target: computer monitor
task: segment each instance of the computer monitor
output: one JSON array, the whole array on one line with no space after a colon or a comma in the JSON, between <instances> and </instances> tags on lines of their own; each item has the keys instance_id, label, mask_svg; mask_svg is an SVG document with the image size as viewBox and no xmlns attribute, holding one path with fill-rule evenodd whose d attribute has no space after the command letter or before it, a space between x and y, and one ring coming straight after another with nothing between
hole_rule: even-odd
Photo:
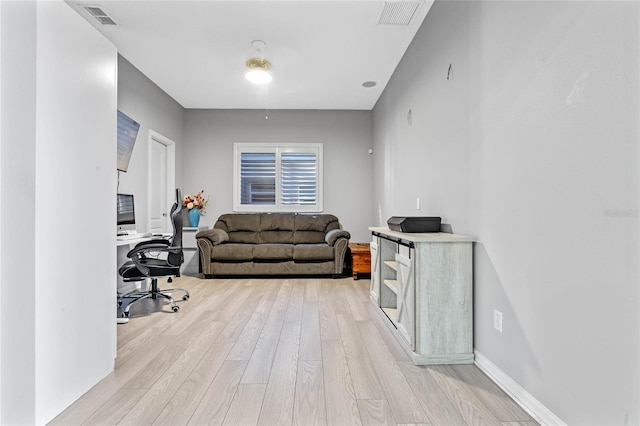
<instances>
[{"instance_id":1,"label":"computer monitor","mask_svg":"<svg viewBox=\"0 0 640 426\"><path fill-rule=\"evenodd\" d=\"M134 196L131 194L123 194L117 193L117 221L118 229L122 229L122 225L135 225L135 209Z\"/></svg>"},{"instance_id":2,"label":"computer monitor","mask_svg":"<svg viewBox=\"0 0 640 426\"><path fill-rule=\"evenodd\" d=\"M137 136L140 126L140 124L120 111L117 111L117 170L124 172L127 172L128 167Z\"/></svg>"}]
</instances>

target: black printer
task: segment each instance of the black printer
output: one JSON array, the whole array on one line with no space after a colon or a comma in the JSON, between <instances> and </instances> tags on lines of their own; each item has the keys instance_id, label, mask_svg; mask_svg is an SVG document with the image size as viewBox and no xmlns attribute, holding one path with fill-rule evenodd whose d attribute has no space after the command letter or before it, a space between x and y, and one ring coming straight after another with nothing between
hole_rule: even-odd
<instances>
[{"instance_id":1,"label":"black printer","mask_svg":"<svg viewBox=\"0 0 640 426\"><path fill-rule=\"evenodd\" d=\"M419 233L440 232L441 221L441 217L400 217L394 216L388 219L387 224L390 230L408 233Z\"/></svg>"}]
</instances>

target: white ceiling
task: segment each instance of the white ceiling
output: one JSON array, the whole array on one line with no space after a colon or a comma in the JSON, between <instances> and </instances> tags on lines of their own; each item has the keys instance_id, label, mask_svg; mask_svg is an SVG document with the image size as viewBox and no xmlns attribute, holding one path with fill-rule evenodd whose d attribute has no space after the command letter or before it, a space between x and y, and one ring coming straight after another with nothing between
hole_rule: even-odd
<instances>
[{"instance_id":1,"label":"white ceiling","mask_svg":"<svg viewBox=\"0 0 640 426\"><path fill-rule=\"evenodd\" d=\"M411 2L420 4L408 25L377 25L385 2L365 0L273 1L269 0L247 1L157 1L153 0L131 1L100 0L85 2L65 1L110 40L124 57L185 108L246 109L331 109L366 110L372 109L425 17L433 0L401 0L392 3ZM250 43L257 39L266 41L264 57L272 63L273 81L266 86L252 84L244 78L246 60L256 55ZM109 15L118 25L102 26L83 9L82 5L97 5ZM374 81L378 84L371 89L361 86L364 81Z\"/></svg>"}]
</instances>

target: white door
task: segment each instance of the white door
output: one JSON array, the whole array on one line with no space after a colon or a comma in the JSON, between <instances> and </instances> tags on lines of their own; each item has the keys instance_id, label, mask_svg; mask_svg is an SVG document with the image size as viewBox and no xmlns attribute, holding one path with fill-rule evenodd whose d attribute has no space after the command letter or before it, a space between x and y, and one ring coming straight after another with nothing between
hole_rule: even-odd
<instances>
[{"instance_id":1,"label":"white door","mask_svg":"<svg viewBox=\"0 0 640 426\"><path fill-rule=\"evenodd\" d=\"M173 203L174 173L175 152L174 143L170 140L150 130L149 144L148 185L149 190L148 199L148 216L149 232L156 233L170 232L172 229L169 217L170 207Z\"/></svg>"}]
</instances>

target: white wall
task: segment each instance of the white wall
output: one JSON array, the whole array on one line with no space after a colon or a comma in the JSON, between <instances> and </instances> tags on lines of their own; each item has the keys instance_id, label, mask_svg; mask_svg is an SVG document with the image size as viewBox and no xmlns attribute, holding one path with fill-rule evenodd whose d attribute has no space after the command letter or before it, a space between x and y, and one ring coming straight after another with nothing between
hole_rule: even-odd
<instances>
[{"instance_id":1,"label":"white wall","mask_svg":"<svg viewBox=\"0 0 640 426\"><path fill-rule=\"evenodd\" d=\"M381 205L382 215L426 213L440 215L457 233L475 235L475 347L556 415L569 424L636 424L640 422L639 360L639 164L639 18L638 2L482 2L436 2L374 111L375 158L373 212ZM504 332L500 335L492 326L493 308L504 313ZM415 197L421 196L424 207L420 213L415 210ZM407 124L406 113L413 109L413 127ZM454 78L446 78L451 63Z\"/></svg>"},{"instance_id":2,"label":"white wall","mask_svg":"<svg viewBox=\"0 0 640 426\"><path fill-rule=\"evenodd\" d=\"M371 185L370 174L372 158L367 151L372 144L371 111L300 111L278 110L270 111L266 121L264 111L234 110L187 110L185 124L184 182L183 193L194 193L203 188L211 198L205 215L201 220L201 226L212 226L219 215L233 211L232 189L233 175L233 142L306 142L323 143L324 179L324 212L336 215L345 229L352 233L352 241L369 241L367 227L371 225L371 217L366 211L371 202Z\"/></svg>"},{"instance_id":3,"label":"white wall","mask_svg":"<svg viewBox=\"0 0 640 426\"><path fill-rule=\"evenodd\" d=\"M2 324L2 318L0 314L0 384L2 383ZM2 42L2 33L0 29L0 99L2 99L2 48L1 50ZM2 271L2 225L1 227L2 219L1 199L0 201L0 271ZM0 164L2 164L2 105L0 101ZM0 420L3 418L2 413L2 387L0 386ZM0 28L2 21L2 6L0 6ZM0 306L2 306L2 295L1 284L0 287ZM0 172L0 188L2 188L2 175Z\"/></svg>"},{"instance_id":4,"label":"white wall","mask_svg":"<svg viewBox=\"0 0 640 426\"><path fill-rule=\"evenodd\" d=\"M115 47L64 3L60 2L38 2L37 14L36 171L36 263L36 423L47 422L113 370L115 355L114 295L116 291L115 246L112 225L115 221L115 181L113 171L116 157L117 55Z\"/></svg>"},{"instance_id":5,"label":"white wall","mask_svg":"<svg viewBox=\"0 0 640 426\"><path fill-rule=\"evenodd\" d=\"M176 160L176 186L180 187L182 183L184 116L184 108L145 76L123 57L119 55L118 64L118 109L141 124L127 173L119 173L119 192L134 194L136 206L136 227L139 232L147 232L148 210L148 150L149 130L153 130L175 142Z\"/></svg>"},{"instance_id":6,"label":"white wall","mask_svg":"<svg viewBox=\"0 0 640 426\"><path fill-rule=\"evenodd\" d=\"M115 206L116 49L62 1L49 2L2 2L2 79L3 141L12 140L2 145L2 302L2 424L41 424L50 420L113 369L115 353L115 243L112 230L115 225ZM8 109L13 120L8 124Z\"/></svg>"}]
</instances>

